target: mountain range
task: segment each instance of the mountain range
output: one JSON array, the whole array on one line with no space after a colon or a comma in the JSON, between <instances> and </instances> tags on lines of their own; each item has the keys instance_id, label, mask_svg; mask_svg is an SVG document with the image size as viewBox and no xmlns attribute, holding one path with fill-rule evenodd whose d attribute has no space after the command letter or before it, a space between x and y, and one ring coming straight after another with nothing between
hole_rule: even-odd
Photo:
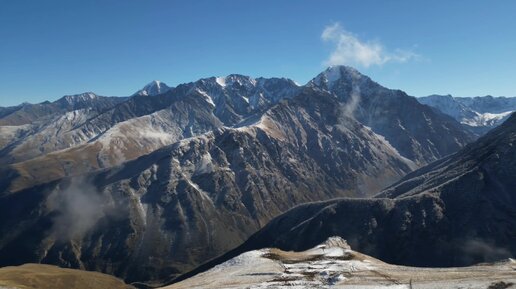
<instances>
[{"instance_id":1,"label":"mountain range","mask_svg":"<svg viewBox=\"0 0 516 289\"><path fill-rule=\"evenodd\" d=\"M458 152L410 173L399 181L383 190L372 199L343 198L306 204L294 208L275 218L236 249L176 280L182 280L228 260L245 252L272 247L287 251L291 250L298 251L306 250L333 236L345 238L354 249L389 263L421 267L440 267L465 266L510 258L516 255L516 202L514 172L516 168L516 115L512 115L507 121L475 142L468 145Z\"/></svg>"},{"instance_id":2,"label":"mountain range","mask_svg":"<svg viewBox=\"0 0 516 289\"><path fill-rule=\"evenodd\" d=\"M450 95L430 95L432 96L421 97L417 98L419 102L430 106L452 117L458 121L471 131L479 135L483 135L491 129L501 124L510 116L512 112L516 111L516 98L486 96L480 97L454 97Z\"/></svg>"},{"instance_id":3,"label":"mountain range","mask_svg":"<svg viewBox=\"0 0 516 289\"><path fill-rule=\"evenodd\" d=\"M510 181L506 181L513 161L511 143L513 118L475 142L479 135L452 116L424 104L400 90L387 89L351 67L335 66L327 69L303 86L284 78L256 78L235 74L224 77L212 77L172 87L156 80L129 97L103 97L90 93L64 97L58 101L0 109L0 209L0 266L35 262L110 273L130 282L157 284L173 279L226 252L231 255L265 247L285 249L308 249L335 235L345 237L352 247L382 260L397 264L425 266L470 264L483 258L455 250L456 234L462 233L487 246L502 246L494 256L504 257L515 249L507 244L514 239L514 203ZM474 172L480 165L476 161L496 151L508 164L492 163L487 167L503 171ZM472 189L478 184L479 188L445 196L444 188L463 176L474 176L464 181ZM497 185L506 191L489 199L482 189ZM490 218L474 219L472 208L484 210ZM495 134L499 135L500 148L489 146ZM457 204L462 197L470 198L464 208ZM442 244L443 252L435 251Z\"/></svg>"}]
</instances>

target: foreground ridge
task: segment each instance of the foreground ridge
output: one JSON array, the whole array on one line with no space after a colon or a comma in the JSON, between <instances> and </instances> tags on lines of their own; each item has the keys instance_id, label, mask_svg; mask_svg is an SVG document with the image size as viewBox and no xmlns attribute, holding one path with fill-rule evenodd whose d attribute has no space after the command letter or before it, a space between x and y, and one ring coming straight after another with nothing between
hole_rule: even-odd
<instances>
[{"instance_id":1,"label":"foreground ridge","mask_svg":"<svg viewBox=\"0 0 516 289\"><path fill-rule=\"evenodd\" d=\"M511 259L500 262L460 268L421 268L391 265L371 257L352 250L345 240L339 237L331 237L323 243L313 248L301 252L285 251L274 248L268 248L246 252L205 272L191 278L164 288L169 289L198 288L210 289L221 288L294 288L298 289L307 288L406 288L504 288L516 282L516 262Z\"/></svg>"}]
</instances>

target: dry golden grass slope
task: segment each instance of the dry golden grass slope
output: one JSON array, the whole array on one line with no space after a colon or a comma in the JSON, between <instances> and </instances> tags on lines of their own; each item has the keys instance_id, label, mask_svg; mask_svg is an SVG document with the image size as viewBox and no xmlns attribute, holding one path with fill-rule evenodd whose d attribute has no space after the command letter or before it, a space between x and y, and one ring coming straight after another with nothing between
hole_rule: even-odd
<instances>
[{"instance_id":1,"label":"dry golden grass slope","mask_svg":"<svg viewBox=\"0 0 516 289\"><path fill-rule=\"evenodd\" d=\"M134 289L134 287L126 284L121 280L109 275L96 272L85 271L61 268L56 266L39 264L25 264L20 266L12 266L0 268L0 289L52 289Z\"/></svg>"}]
</instances>

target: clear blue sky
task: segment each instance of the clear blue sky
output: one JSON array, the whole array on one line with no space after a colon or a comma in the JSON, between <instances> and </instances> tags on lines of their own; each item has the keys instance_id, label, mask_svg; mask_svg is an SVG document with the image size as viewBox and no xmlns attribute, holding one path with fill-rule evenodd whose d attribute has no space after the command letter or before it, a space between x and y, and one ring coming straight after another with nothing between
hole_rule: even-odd
<instances>
[{"instance_id":1,"label":"clear blue sky","mask_svg":"<svg viewBox=\"0 0 516 289\"><path fill-rule=\"evenodd\" d=\"M416 1L412 0L374 1L325 1L263 0L259 1L225 0L184 1L122 0L0 0L0 106L57 99L63 95L91 91L101 95L129 95L155 78L172 86L204 77L238 73L253 76L285 76L303 84L320 72L330 63L350 64L387 87L401 89L414 96L450 93L457 96L494 95L516 96L516 1Z\"/></svg>"}]
</instances>

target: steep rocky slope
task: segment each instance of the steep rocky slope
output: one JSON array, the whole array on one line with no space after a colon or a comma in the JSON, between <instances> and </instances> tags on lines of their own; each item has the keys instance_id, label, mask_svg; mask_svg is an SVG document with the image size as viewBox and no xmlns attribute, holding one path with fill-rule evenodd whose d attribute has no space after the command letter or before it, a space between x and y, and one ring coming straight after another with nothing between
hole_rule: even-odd
<instances>
[{"instance_id":1,"label":"steep rocky slope","mask_svg":"<svg viewBox=\"0 0 516 289\"><path fill-rule=\"evenodd\" d=\"M0 264L15 264L27 262L43 262L112 273L131 281L157 279L184 272L238 245L273 217L297 204L342 196L368 195L411 171L414 164L399 155L395 149L369 129L354 120L343 115L338 100L329 94L308 89L292 99L282 102L262 115L249 119L245 126L226 128L189 138L113 169L98 173L81 180L65 179L2 196L0 204L0 217L3 221L0 225Z\"/></svg>"},{"instance_id":2,"label":"steep rocky slope","mask_svg":"<svg viewBox=\"0 0 516 289\"><path fill-rule=\"evenodd\" d=\"M53 119L39 122L37 126L0 126L4 147L0 152L0 161L11 166L2 168L10 177L3 181L5 190L15 191L47 181L70 175L75 175L120 164L125 161L131 160L182 139L213 130L224 125L232 126L253 114L264 110L282 99L292 97L300 90L291 80L274 78L270 79L261 78L257 79L236 75L231 75L225 78L209 78L182 85L174 89L166 89L164 94L153 95L162 91L155 85L150 84L123 103L101 112L89 109L75 110Z\"/></svg>"},{"instance_id":3,"label":"steep rocky slope","mask_svg":"<svg viewBox=\"0 0 516 289\"><path fill-rule=\"evenodd\" d=\"M90 94L64 98L56 102L68 111L64 114L42 119L34 123L15 126L0 126L0 163L11 164L2 168L5 178L1 183L1 190L15 191L62 177L83 174L97 169L112 167L146 154L184 138L204 133L225 126L230 127L239 126L253 115L263 114L268 108L282 100L291 98L299 93L301 88L292 81L284 78L253 78L236 74L225 77L215 77L203 79L171 88L160 82L152 82L127 100L110 107L102 104L103 98ZM403 156L413 161L418 166L453 152L472 140L472 136L456 122L421 105L402 92L386 89L349 67L339 66L330 68L311 81L306 86L336 94L339 103L345 103L342 113L357 120L385 139ZM104 109L96 109L97 105Z\"/></svg>"},{"instance_id":4,"label":"steep rocky slope","mask_svg":"<svg viewBox=\"0 0 516 289\"><path fill-rule=\"evenodd\" d=\"M352 248L390 263L417 266L462 266L516 256L516 186L514 175L516 168L516 115L513 115L507 122L457 153L413 172L372 199L339 199L299 206L274 219L237 249L202 267L200 271L247 251L268 247L275 247L285 250L304 250L314 246L330 236L340 236L348 240Z\"/></svg>"},{"instance_id":5,"label":"steep rocky slope","mask_svg":"<svg viewBox=\"0 0 516 289\"><path fill-rule=\"evenodd\" d=\"M466 122L475 118L478 114L472 109L466 105L458 101L457 99L450 95L429 95L431 96L420 97L416 99L421 103L433 107L446 114L452 117L461 123Z\"/></svg>"},{"instance_id":6,"label":"steep rocky slope","mask_svg":"<svg viewBox=\"0 0 516 289\"><path fill-rule=\"evenodd\" d=\"M0 161L5 164L26 160L50 152L83 143L88 140L88 133L83 130L72 133L72 131L85 122L125 101L125 97L106 97L98 96L92 93L84 93L82 94L65 96L54 102L46 102L38 104L23 104L13 108L7 113L0 115Z\"/></svg>"},{"instance_id":7,"label":"steep rocky slope","mask_svg":"<svg viewBox=\"0 0 516 289\"><path fill-rule=\"evenodd\" d=\"M68 167L67 163L88 163L85 170L81 165L75 172L60 168L60 176L75 174L100 167L108 167L144 154L182 138L209 131L222 125L234 126L254 114L262 112L281 100L296 96L301 88L292 81L284 78L252 78L236 74L225 77L215 77L203 79L171 88L158 81L152 82L129 98L102 98L91 93L64 97L56 102L32 106L60 108L46 117L38 115L31 122L18 125L0 125L0 161L5 164L19 163L39 158L48 161L44 156L52 152L50 159L54 160L62 167ZM339 66L328 69L306 85L336 93L340 102L348 103L343 111L385 138L404 156L421 165L454 152L473 138L455 122L420 105L412 98L400 91L386 89L349 67ZM19 165L21 171L25 171L43 161L39 160ZM188 125L174 119L176 114L183 116L188 114ZM188 106L194 97L201 105ZM69 160L71 156L88 155L78 160ZM47 176L36 174L35 178L47 178ZM121 151L113 152L117 147L122 147ZM97 164L89 160L101 159ZM177 102L183 108L174 108ZM210 124L197 126L197 122ZM4 120L17 113L10 113ZM111 153L117 156L110 159ZM209 116L206 111L214 115Z\"/></svg>"},{"instance_id":8,"label":"steep rocky slope","mask_svg":"<svg viewBox=\"0 0 516 289\"><path fill-rule=\"evenodd\" d=\"M436 112L429 107L421 104L413 97L409 96L401 90L391 90L380 85L351 67L343 66L334 66L329 68L308 83L307 85L334 93L338 99L348 104L345 111L363 124L369 127L376 133L383 136L399 151L401 155L410 159L421 165L429 163L455 152L474 139L474 135L466 130L456 121L450 117Z\"/></svg>"},{"instance_id":9,"label":"steep rocky slope","mask_svg":"<svg viewBox=\"0 0 516 289\"><path fill-rule=\"evenodd\" d=\"M185 137L210 131L223 125L212 113L212 110L199 95L188 95L172 103L166 108L147 115L131 118L125 121L114 124L111 128L85 143L66 149L53 152L24 161L15 163L5 168L5 176L12 176L4 179L4 190L15 191L67 176L79 175L103 168L112 167L151 152L164 146L169 145Z\"/></svg>"},{"instance_id":10,"label":"steep rocky slope","mask_svg":"<svg viewBox=\"0 0 516 289\"><path fill-rule=\"evenodd\" d=\"M316 79L328 79L331 71L331 88L317 85L316 80L303 87L283 78L255 79L240 75L208 78L178 86L158 95L136 94L125 101L92 117L78 119L72 128L53 133L42 152L0 168L0 265L40 262L112 273L131 281L160 280L181 274L208 260L235 247L277 215L299 204L341 197L366 197L392 183L422 164L457 149L469 140L469 134L460 130L457 122L422 105L402 92L387 90L348 67L331 68ZM77 134L84 134L77 145L57 150L55 144L64 145L67 138L74 140ZM4 156L4 160L15 156L15 145ZM360 101L352 101L358 88L362 92ZM395 129L390 129L390 122L397 124ZM404 113L412 117L395 116ZM18 157L25 156L22 148Z\"/></svg>"}]
</instances>

